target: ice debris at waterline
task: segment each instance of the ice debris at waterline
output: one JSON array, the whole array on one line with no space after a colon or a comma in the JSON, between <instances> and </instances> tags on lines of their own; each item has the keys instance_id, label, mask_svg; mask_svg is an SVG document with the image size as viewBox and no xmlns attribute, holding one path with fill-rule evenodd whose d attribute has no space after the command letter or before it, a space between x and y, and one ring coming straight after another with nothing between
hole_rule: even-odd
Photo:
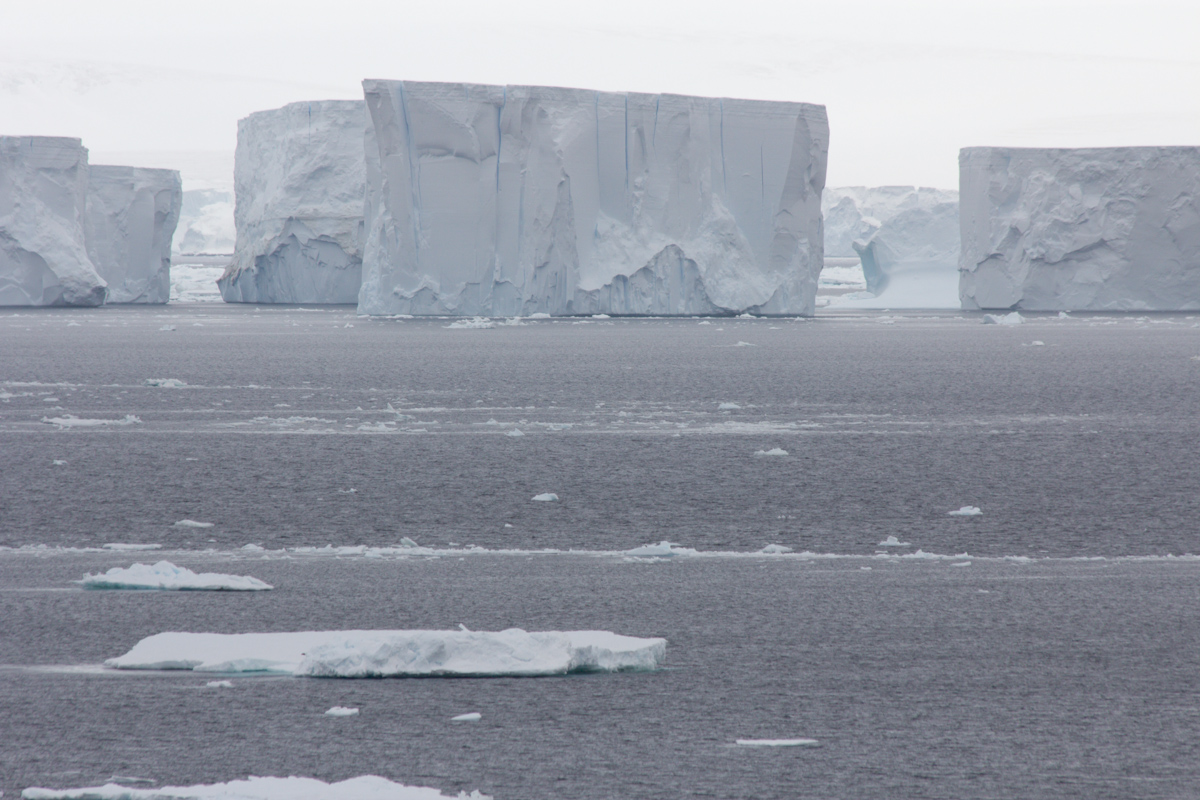
<instances>
[{"instance_id":1,"label":"ice debris at waterline","mask_svg":"<svg viewBox=\"0 0 1200 800\"><path fill-rule=\"evenodd\" d=\"M1200 310L1200 147L1127 147L1072 149L977 147L960 150L961 241L960 294L963 309L1070 310Z\"/></svg>"},{"instance_id":2,"label":"ice debris at waterline","mask_svg":"<svg viewBox=\"0 0 1200 800\"><path fill-rule=\"evenodd\" d=\"M902 542L894 535L888 535L883 541L879 542L877 546L884 547L908 547L912 545L908 542ZM951 514L955 514L957 512L950 512ZM970 507L963 507L964 509Z\"/></svg>"},{"instance_id":3,"label":"ice debris at waterline","mask_svg":"<svg viewBox=\"0 0 1200 800\"><path fill-rule=\"evenodd\" d=\"M971 506L963 506L956 510L948 512L948 515L964 517L979 516L983 513L979 507Z\"/></svg>"},{"instance_id":4,"label":"ice debris at waterline","mask_svg":"<svg viewBox=\"0 0 1200 800\"><path fill-rule=\"evenodd\" d=\"M366 110L362 101L331 100L293 103L278 109L256 112L239 121L235 166L235 217L237 238L234 259L217 283L226 302L275 303L357 303L362 273L361 239L363 230L364 178L363 141Z\"/></svg>"},{"instance_id":5,"label":"ice debris at waterline","mask_svg":"<svg viewBox=\"0 0 1200 800\"><path fill-rule=\"evenodd\" d=\"M86 589L176 590L191 591L261 591L273 589L273 586L253 577L212 573L197 573L164 560L152 565L136 563L127 568L113 568L102 574L87 574L79 583Z\"/></svg>"},{"instance_id":6,"label":"ice debris at waterline","mask_svg":"<svg viewBox=\"0 0 1200 800\"><path fill-rule=\"evenodd\" d=\"M806 746L814 746L818 745L818 741L814 739L802 738L795 739L738 739L735 741L736 745L746 747L783 747Z\"/></svg>"},{"instance_id":7,"label":"ice debris at waterline","mask_svg":"<svg viewBox=\"0 0 1200 800\"><path fill-rule=\"evenodd\" d=\"M624 555L636 557L665 558L682 555L697 555L698 551L692 548L687 548L680 545L664 540L659 543L645 545L625 551Z\"/></svg>"},{"instance_id":8,"label":"ice debris at waterline","mask_svg":"<svg viewBox=\"0 0 1200 800\"><path fill-rule=\"evenodd\" d=\"M27 136L0 136L0 306L98 306L104 303L109 289L88 255L84 227L88 181L87 152L78 138Z\"/></svg>"},{"instance_id":9,"label":"ice debris at waterline","mask_svg":"<svg viewBox=\"0 0 1200 800\"><path fill-rule=\"evenodd\" d=\"M61 417L43 417L41 422L57 426L60 430L71 428L91 428L109 426L126 426L136 424L141 424L141 419L133 415L128 415L120 419L101 419L79 418L68 414Z\"/></svg>"},{"instance_id":10,"label":"ice debris at waterline","mask_svg":"<svg viewBox=\"0 0 1200 800\"><path fill-rule=\"evenodd\" d=\"M473 722L480 721L482 717L481 713L477 712L469 712L452 717L450 721L455 722Z\"/></svg>"},{"instance_id":11,"label":"ice debris at waterline","mask_svg":"<svg viewBox=\"0 0 1200 800\"><path fill-rule=\"evenodd\" d=\"M689 314L720 313L812 314L823 252L820 198L824 186L829 135L825 107L801 103L604 92L560 88L366 80L363 85L367 105L365 235L359 313L378 315Z\"/></svg>"},{"instance_id":12,"label":"ice debris at waterline","mask_svg":"<svg viewBox=\"0 0 1200 800\"><path fill-rule=\"evenodd\" d=\"M781 457L789 455L788 451L781 448L773 448L769 450L758 450L753 454L757 457L761 457L765 456L770 457Z\"/></svg>"},{"instance_id":13,"label":"ice debris at waterline","mask_svg":"<svg viewBox=\"0 0 1200 800\"><path fill-rule=\"evenodd\" d=\"M353 707L334 706L324 712L324 716L337 717L357 716L360 712L359 708Z\"/></svg>"},{"instance_id":14,"label":"ice debris at waterline","mask_svg":"<svg viewBox=\"0 0 1200 800\"><path fill-rule=\"evenodd\" d=\"M1023 324L1024 319L1018 312L1014 311L1007 314L984 314L982 321L983 324L1007 325L1014 325Z\"/></svg>"},{"instance_id":15,"label":"ice debris at waterline","mask_svg":"<svg viewBox=\"0 0 1200 800\"><path fill-rule=\"evenodd\" d=\"M106 666L122 669L178 669L205 672L264 672L302 676L352 678L422 676L544 676L583 672L608 672L658 669L665 657L666 639L636 638L603 631L535 632L513 629L497 632L413 630L339 631L228 634L168 632L144 638L125 655L105 661Z\"/></svg>"},{"instance_id":16,"label":"ice debris at waterline","mask_svg":"<svg viewBox=\"0 0 1200 800\"><path fill-rule=\"evenodd\" d=\"M188 786L166 786L157 788L135 789L113 783L102 786L59 790L29 787L22 792L23 800L443 800L450 797L459 800L491 800L490 796L477 792L444 795L434 788L407 786L376 776L362 776L330 784L316 779L293 777L255 777L223 783Z\"/></svg>"}]
</instances>

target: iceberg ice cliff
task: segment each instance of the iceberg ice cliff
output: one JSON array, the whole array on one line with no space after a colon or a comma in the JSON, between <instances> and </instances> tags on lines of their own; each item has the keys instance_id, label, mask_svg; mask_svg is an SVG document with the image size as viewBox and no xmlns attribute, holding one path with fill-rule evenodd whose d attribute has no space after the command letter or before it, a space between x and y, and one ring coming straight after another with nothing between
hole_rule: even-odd
<instances>
[{"instance_id":1,"label":"iceberg ice cliff","mask_svg":"<svg viewBox=\"0 0 1200 800\"><path fill-rule=\"evenodd\" d=\"M960 293L963 309L1065 310L1200 310L1200 147L1126 147L1083 149L1049 149L976 147L960 151L961 235Z\"/></svg>"},{"instance_id":2,"label":"iceberg ice cliff","mask_svg":"<svg viewBox=\"0 0 1200 800\"><path fill-rule=\"evenodd\" d=\"M174 253L190 255L216 255L233 253L235 245L234 198L232 191L216 188L184 189L179 223L173 243Z\"/></svg>"},{"instance_id":3,"label":"iceberg ice cliff","mask_svg":"<svg viewBox=\"0 0 1200 800\"><path fill-rule=\"evenodd\" d=\"M124 655L105 661L107 666L124 669L183 669L207 672L264 672L319 677L485 676L543 676L582 672L607 672L656 669L665 657L666 639L627 637L604 631L534 632L511 629L497 632L398 630L226 634L166 632L145 638Z\"/></svg>"},{"instance_id":4,"label":"iceberg ice cliff","mask_svg":"<svg viewBox=\"0 0 1200 800\"><path fill-rule=\"evenodd\" d=\"M99 786L65 789L27 788L22 793L23 800L450 800L492 800L477 791L446 795L433 788L410 786L394 782L378 776L365 775L336 782L328 783L312 778L296 777L253 777L221 783L186 786L168 786L140 789L114 783Z\"/></svg>"},{"instance_id":5,"label":"iceberg ice cliff","mask_svg":"<svg viewBox=\"0 0 1200 800\"><path fill-rule=\"evenodd\" d=\"M823 252L820 200L826 172L828 125L823 105L595 91L558 88L366 80L363 86L370 118L365 139L367 185L361 314L527 315L532 314L698 314L707 313L812 314Z\"/></svg>"},{"instance_id":6,"label":"iceberg ice cliff","mask_svg":"<svg viewBox=\"0 0 1200 800\"><path fill-rule=\"evenodd\" d=\"M239 122L235 166L235 199L236 247L233 261L217 283L226 302L284 303L357 303L359 295L364 194L364 165L363 148L365 116L363 101L316 101L293 103L278 109L253 113Z\"/></svg>"},{"instance_id":7,"label":"iceberg ice cliff","mask_svg":"<svg viewBox=\"0 0 1200 800\"><path fill-rule=\"evenodd\" d=\"M108 288L88 256L85 240L84 221L88 183L87 151L76 138L27 136L0 136L0 306L98 306L104 304Z\"/></svg>"},{"instance_id":8,"label":"iceberg ice cliff","mask_svg":"<svg viewBox=\"0 0 1200 800\"><path fill-rule=\"evenodd\" d=\"M96 270L108 285L107 303L167 303L170 297L170 271L172 239L179 219L182 199L182 186L179 172L174 170L113 166L91 165L88 171L88 189L84 229L88 254Z\"/></svg>"}]
</instances>

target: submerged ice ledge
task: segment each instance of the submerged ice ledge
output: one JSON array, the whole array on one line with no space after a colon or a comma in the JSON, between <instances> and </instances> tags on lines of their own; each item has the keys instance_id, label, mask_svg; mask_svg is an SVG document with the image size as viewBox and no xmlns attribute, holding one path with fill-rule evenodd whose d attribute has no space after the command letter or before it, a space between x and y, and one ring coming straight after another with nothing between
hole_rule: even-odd
<instances>
[{"instance_id":1,"label":"submerged ice ledge","mask_svg":"<svg viewBox=\"0 0 1200 800\"><path fill-rule=\"evenodd\" d=\"M316 677L365 678L369 677L496 676L534 677L583 672L608 672L658 669L665 657L666 639L628 637L605 631L535 632L511 629L497 632L410 630L378 631L325 631L230 634L167 632L144 638L125 655L105 661L106 666L121 669L190 670L202 672L260 672Z\"/></svg>"},{"instance_id":2,"label":"submerged ice ledge","mask_svg":"<svg viewBox=\"0 0 1200 800\"><path fill-rule=\"evenodd\" d=\"M453 797L459 800L492 800L477 791L446 796L434 788L407 786L376 776L362 776L334 783L326 783L317 779L293 777L255 777L223 783L138 789L111 783L101 786L57 790L33 787L24 790L21 795L24 800L440 800Z\"/></svg>"}]
</instances>

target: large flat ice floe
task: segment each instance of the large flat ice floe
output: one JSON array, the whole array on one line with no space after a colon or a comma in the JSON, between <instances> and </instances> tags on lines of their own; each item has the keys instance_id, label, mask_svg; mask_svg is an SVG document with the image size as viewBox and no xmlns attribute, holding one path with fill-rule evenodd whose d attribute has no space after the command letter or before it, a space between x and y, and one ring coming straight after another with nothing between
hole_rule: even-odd
<instances>
[{"instance_id":1,"label":"large flat ice floe","mask_svg":"<svg viewBox=\"0 0 1200 800\"><path fill-rule=\"evenodd\" d=\"M104 304L108 288L87 254L84 223L88 184L87 151L78 138L0 135L0 306L98 306Z\"/></svg>"},{"instance_id":2,"label":"large flat ice floe","mask_svg":"<svg viewBox=\"0 0 1200 800\"><path fill-rule=\"evenodd\" d=\"M1200 147L1130 147L1079 149L1047 149L979 147L960 151L961 233L962 246L960 295L963 309L1066 310L1200 310Z\"/></svg>"},{"instance_id":3,"label":"large flat ice floe","mask_svg":"<svg viewBox=\"0 0 1200 800\"><path fill-rule=\"evenodd\" d=\"M234 259L217 283L226 302L282 303L357 303L362 271L361 240L363 223L364 181L363 145L365 117L363 101L337 101L295 102L279 109L257 112L239 121L235 168L235 203L236 243Z\"/></svg>"},{"instance_id":4,"label":"large flat ice floe","mask_svg":"<svg viewBox=\"0 0 1200 800\"><path fill-rule=\"evenodd\" d=\"M361 776L332 784L315 779L298 777L256 777L215 784L137 789L112 783L101 786L58 790L39 788L26 788L21 795L24 800L443 800L450 797L459 800L491 800L477 791L446 796L434 788L407 786L376 776Z\"/></svg>"},{"instance_id":5,"label":"large flat ice floe","mask_svg":"<svg viewBox=\"0 0 1200 800\"><path fill-rule=\"evenodd\" d=\"M230 634L167 632L144 638L125 655L105 661L107 666L122 669L177 669L207 672L263 672L303 676L355 678L421 676L543 676L582 672L607 672L657 669L665 658L666 639L629 637L603 631L533 632L513 629L495 632L413 630L379 631L330 631Z\"/></svg>"},{"instance_id":6,"label":"large flat ice floe","mask_svg":"<svg viewBox=\"0 0 1200 800\"><path fill-rule=\"evenodd\" d=\"M370 119L366 137L367 201L360 312L373 315L686 314L724 313L811 314L824 254L819 200L825 179L829 127L823 105L609 92L556 88L367 80L363 83Z\"/></svg>"},{"instance_id":7,"label":"large flat ice floe","mask_svg":"<svg viewBox=\"0 0 1200 800\"><path fill-rule=\"evenodd\" d=\"M121 166L90 165L85 222L85 233L88 255L97 271L108 285L107 303L167 303L170 298L170 270L172 241L179 218L182 200L182 185L179 171Z\"/></svg>"},{"instance_id":8,"label":"large flat ice floe","mask_svg":"<svg viewBox=\"0 0 1200 800\"><path fill-rule=\"evenodd\" d=\"M167 561L160 561L153 565L136 563L127 568L113 568L102 574L88 574L79 583L86 589L182 590L239 591L256 591L271 590L272 586L254 577L213 573L196 573Z\"/></svg>"}]
</instances>

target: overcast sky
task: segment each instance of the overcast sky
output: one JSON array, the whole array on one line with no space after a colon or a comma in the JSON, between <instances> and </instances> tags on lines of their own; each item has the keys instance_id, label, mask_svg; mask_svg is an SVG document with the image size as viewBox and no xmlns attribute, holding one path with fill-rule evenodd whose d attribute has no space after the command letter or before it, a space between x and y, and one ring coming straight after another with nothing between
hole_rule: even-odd
<instances>
[{"instance_id":1,"label":"overcast sky","mask_svg":"<svg viewBox=\"0 0 1200 800\"><path fill-rule=\"evenodd\" d=\"M929 0L922 2L655 2L651 0L606 0L602 3L532 2L380 2L349 0L316 3L209 0L187 3L134 0L0 0L0 133L81 136L94 153L148 153L152 151L233 151L238 117L296 100L358 97L362 77L552 85L804 101L827 105L831 128L828 185L918 184L955 188L958 150L971 145L1074 146L1200 143L1200 2Z\"/></svg>"}]
</instances>

